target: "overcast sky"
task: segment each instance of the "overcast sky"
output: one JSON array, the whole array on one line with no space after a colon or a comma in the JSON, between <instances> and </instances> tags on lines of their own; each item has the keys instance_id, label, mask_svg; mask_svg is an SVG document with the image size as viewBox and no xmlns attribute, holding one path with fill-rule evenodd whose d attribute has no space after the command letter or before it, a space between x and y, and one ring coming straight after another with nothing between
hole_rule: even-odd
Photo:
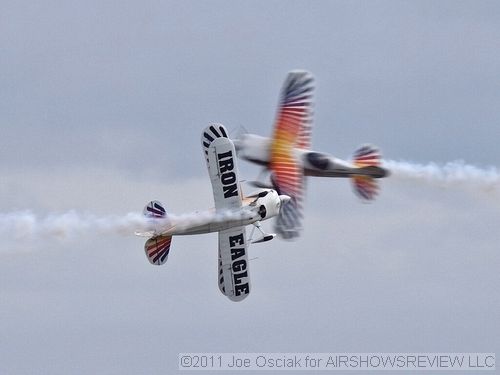
<instances>
[{"instance_id":1,"label":"overcast sky","mask_svg":"<svg viewBox=\"0 0 500 375\"><path fill-rule=\"evenodd\" d=\"M168 212L181 213L214 205L199 140L201 130L211 121L223 122L235 135L239 126L259 135L270 135L281 84L289 70L300 68L312 71L317 81L313 144L315 149L347 158L361 142L378 144L388 159L443 162L460 159L479 166L500 166L498 139L500 112L500 4L495 1L253 1L107 1L0 1L0 213L28 209L40 216L74 210L101 215L119 215L141 210L149 199L163 200ZM147 262L140 237L93 234L62 240L21 241L0 231L0 374L167 374L176 371L178 352L500 352L499 191L485 192L455 187L439 188L393 178L383 181L381 196L372 205L361 204L352 193L348 182L331 179L309 179L303 236L296 242L275 241L250 247L252 293L243 303L231 303L217 288L217 234L173 238L168 264L155 268ZM241 177L254 180L259 169L240 162Z\"/></svg>"}]
</instances>

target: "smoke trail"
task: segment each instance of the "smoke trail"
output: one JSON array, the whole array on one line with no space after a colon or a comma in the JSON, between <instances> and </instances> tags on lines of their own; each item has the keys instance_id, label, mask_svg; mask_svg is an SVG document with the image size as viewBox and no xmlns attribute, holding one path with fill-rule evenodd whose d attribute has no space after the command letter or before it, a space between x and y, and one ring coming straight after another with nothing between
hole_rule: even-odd
<instances>
[{"instance_id":1,"label":"smoke trail","mask_svg":"<svg viewBox=\"0 0 500 375\"><path fill-rule=\"evenodd\" d=\"M173 215L169 214L167 219L158 219L152 220L139 213L130 213L123 216L105 216L101 217L90 214L82 214L74 211L58 214L51 214L41 217L30 211L19 211L7 213L0 213L0 238L10 238L19 241L45 239L69 239L81 236L94 234L131 236L137 232L152 233L165 230L172 226L179 228L205 224L209 222L218 222L228 220L244 219L246 214L241 211L218 211L220 212L210 211L195 212L179 215Z\"/></svg>"},{"instance_id":2,"label":"smoke trail","mask_svg":"<svg viewBox=\"0 0 500 375\"><path fill-rule=\"evenodd\" d=\"M498 169L494 167L482 168L467 164L462 161L455 161L440 165L433 162L426 164L420 164L402 161L385 160L383 165L391 171L392 176L398 178L416 180L443 187L460 186L479 189L486 191L491 191L500 190L500 173Z\"/></svg>"},{"instance_id":3,"label":"smoke trail","mask_svg":"<svg viewBox=\"0 0 500 375\"><path fill-rule=\"evenodd\" d=\"M62 214L50 214L44 217L40 217L29 211L16 211L18 212L0 213L0 234L3 238L7 236L19 240L29 240L41 238L50 238L63 239L91 233L107 234L130 235L134 234L135 230L147 229L148 223L142 215L138 214L130 213L124 216L114 216L100 217L89 214L80 214L74 211L70 211Z\"/></svg>"}]
</instances>

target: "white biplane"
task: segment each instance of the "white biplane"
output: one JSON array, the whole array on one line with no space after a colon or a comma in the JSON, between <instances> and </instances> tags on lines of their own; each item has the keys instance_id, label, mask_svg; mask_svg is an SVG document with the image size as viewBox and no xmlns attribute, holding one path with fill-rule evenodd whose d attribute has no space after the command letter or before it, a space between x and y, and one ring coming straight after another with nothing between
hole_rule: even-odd
<instances>
[{"instance_id":1,"label":"white biplane","mask_svg":"<svg viewBox=\"0 0 500 375\"><path fill-rule=\"evenodd\" d=\"M145 251L150 264L159 265L166 263L173 235L190 235L215 232L219 232L219 290L232 301L241 301L250 293L249 267L247 251L249 243L265 242L273 239L275 235L263 232L260 226L260 222L278 215L281 209L290 199L287 195L279 195L275 189L263 189L252 195L243 198L237 167L234 144L227 136L227 132L222 124L211 124L202 132L202 143L212 186L215 205L216 209L182 216L167 215L165 208L159 201L151 201L145 207L143 212L147 219L147 230L135 233L140 236L150 237L145 244ZM254 226L248 242L245 228L248 224ZM263 235L258 239L252 240L255 228Z\"/></svg>"},{"instance_id":2,"label":"white biplane","mask_svg":"<svg viewBox=\"0 0 500 375\"><path fill-rule=\"evenodd\" d=\"M357 149L351 162L340 159L328 154L310 150L312 130L314 79L310 72L297 70L288 74L282 89L272 138L251 134L244 134L234 140L238 157L262 166L270 176L270 182L255 181L253 185L261 187L270 187L277 190L279 194L285 194L291 197L291 202L284 207L276 221L275 230L285 239L298 237L301 229L302 213L302 202L306 176L329 177L344 177L352 180L355 193L363 200L373 200L378 192L378 185L375 179L386 177L389 171L381 167L381 154L376 147L366 144Z\"/></svg>"}]
</instances>

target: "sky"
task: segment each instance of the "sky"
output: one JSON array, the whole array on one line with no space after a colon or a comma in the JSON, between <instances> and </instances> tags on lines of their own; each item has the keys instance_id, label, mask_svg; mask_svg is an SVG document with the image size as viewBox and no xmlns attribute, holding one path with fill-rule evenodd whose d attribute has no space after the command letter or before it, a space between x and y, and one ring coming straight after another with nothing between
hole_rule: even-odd
<instances>
[{"instance_id":1,"label":"sky","mask_svg":"<svg viewBox=\"0 0 500 375\"><path fill-rule=\"evenodd\" d=\"M288 71L300 68L312 72L317 80L312 148L348 159L357 146L368 141L379 146L387 159L422 163L461 160L481 168L500 166L496 135L499 129L500 3L493 1L181 1L2 1L0 5L0 216L15 212L30 212L40 218L74 211L86 215L108 216L139 212L150 199L161 199L169 213L183 213L213 206L211 189L199 140L202 129L211 121L221 122L235 135L243 128L255 134L270 135L281 85ZM277 240L250 247L252 294L242 303L231 303L217 288L217 234L174 238L166 266L152 267L145 258L141 237L88 230L60 238L54 236L23 238L24 227L10 228L4 219L0 231L0 374L175 374L180 352L500 352L500 321L499 188L487 190L458 183L442 185L395 177L381 181L381 195L373 204L362 204L353 194L347 180L308 179L303 237L295 242ZM241 160L240 175L252 181L260 170Z\"/></svg>"}]
</instances>

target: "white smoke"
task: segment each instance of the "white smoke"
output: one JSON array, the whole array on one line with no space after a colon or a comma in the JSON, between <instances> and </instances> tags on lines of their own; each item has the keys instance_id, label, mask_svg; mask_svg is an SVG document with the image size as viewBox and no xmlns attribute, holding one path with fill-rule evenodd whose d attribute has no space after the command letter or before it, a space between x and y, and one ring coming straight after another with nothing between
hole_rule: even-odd
<instances>
[{"instance_id":1,"label":"white smoke","mask_svg":"<svg viewBox=\"0 0 500 375\"><path fill-rule=\"evenodd\" d=\"M433 162L426 164L421 164L403 161L384 160L383 164L391 173L391 177L425 182L436 186L445 187L453 187L458 186L470 188L480 189L484 191L493 191L500 190L500 173L498 169L494 167L481 168L459 161L449 162L441 165Z\"/></svg>"},{"instance_id":2,"label":"white smoke","mask_svg":"<svg viewBox=\"0 0 500 375\"><path fill-rule=\"evenodd\" d=\"M60 239L70 239L91 234L125 235L130 236L137 232L146 232L157 230L159 225L163 225L167 228L172 225L179 228L192 225L201 225L210 221L214 222L228 220L243 219L241 212L222 212L208 211L198 212L181 215L169 215L165 222L156 221L153 225L151 220L138 213L131 213L121 216L101 216L73 211L42 216L29 211L16 211L7 213L0 213L0 238L17 240ZM384 160L383 166L389 170L392 178L397 178L422 182L441 187L460 187L478 189L489 192L491 191L500 192L500 171L494 167L482 168L467 164L462 161L455 161L443 164L431 163L421 164L404 161Z\"/></svg>"},{"instance_id":3,"label":"white smoke","mask_svg":"<svg viewBox=\"0 0 500 375\"><path fill-rule=\"evenodd\" d=\"M145 218L140 214L131 213L124 216L112 216L100 217L89 214L82 214L72 211L60 214L51 214L41 217L29 211L17 211L8 213L0 213L0 235L18 240L30 240L42 238L69 239L73 237L92 233L126 235L133 235L136 230L146 229L148 224Z\"/></svg>"},{"instance_id":4,"label":"white smoke","mask_svg":"<svg viewBox=\"0 0 500 375\"><path fill-rule=\"evenodd\" d=\"M217 212L211 211L194 212L180 215L170 215L165 219L150 219L139 213L130 213L123 216L98 216L90 214L84 214L73 211L42 216L37 215L30 211L17 211L6 213L0 213L0 238L8 238L20 241L26 241L42 239L70 239L93 234L131 236L137 233L151 234L165 230L173 226L177 228L184 228L197 225L201 225L211 222L219 222L232 220L245 219L248 214L241 211L232 211L226 210Z\"/></svg>"}]
</instances>

